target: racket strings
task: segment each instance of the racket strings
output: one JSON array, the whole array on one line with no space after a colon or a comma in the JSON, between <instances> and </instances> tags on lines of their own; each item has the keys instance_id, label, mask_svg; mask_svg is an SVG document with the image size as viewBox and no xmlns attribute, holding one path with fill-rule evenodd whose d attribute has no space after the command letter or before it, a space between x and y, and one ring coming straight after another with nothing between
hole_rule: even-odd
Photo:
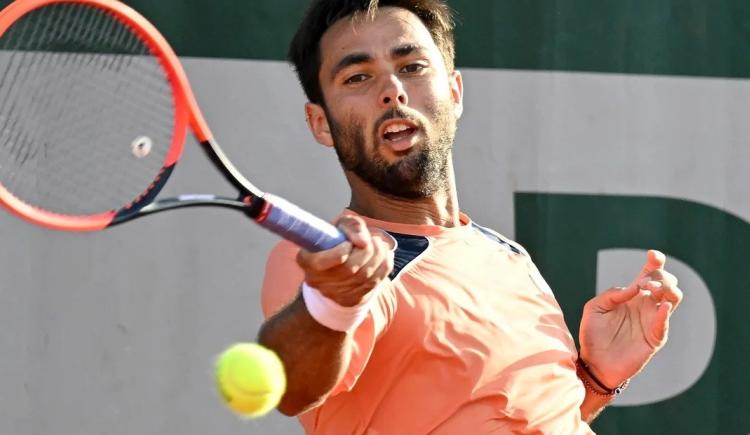
<instances>
[{"instance_id":1,"label":"racket strings","mask_svg":"<svg viewBox=\"0 0 750 435\"><path fill-rule=\"evenodd\" d=\"M37 100L40 96L48 92L51 77L39 76L45 71L37 66L41 63L34 61L40 56L34 51L24 50L20 57L19 66L16 70L15 79L22 69L26 68L25 74L29 76L28 80L41 84L41 86L36 86L34 91L29 96L32 102ZM17 128L17 122L12 126L17 134L12 141L25 148L26 153L13 153L19 158L18 163L22 166L31 158L35 158L38 150L42 149L46 155L47 148L45 143L43 148L33 148L34 140L27 137L34 132ZM27 38L22 38L21 41L29 41L36 42L40 46L44 46L50 38L39 39L38 35L48 35L54 40L53 32L44 32L48 29L57 30L63 14L58 13L56 22L51 18L41 22L47 25L32 25L27 21L24 30L31 28L34 32ZM55 106L47 106L47 110L54 114L57 109ZM27 115L33 119L38 111L32 111ZM32 104L32 108L39 108L40 104ZM8 100L15 103L15 99L11 96ZM40 125L39 130L45 129L46 125ZM55 12L61 11L63 8L55 8ZM16 112L13 107L9 112ZM55 65L51 61L50 66ZM40 170L37 166L34 170ZM32 71L37 73L32 75Z\"/></svg>"},{"instance_id":2,"label":"racket strings","mask_svg":"<svg viewBox=\"0 0 750 435\"><path fill-rule=\"evenodd\" d=\"M0 39L0 183L15 196L28 204L56 213L71 215L84 215L119 209L139 197L160 171L174 135L174 101L171 87L158 60L133 30L106 12L87 5L64 3L42 7L27 14L8 28ZM146 138L151 147L147 153L137 153L134 147L139 138Z\"/></svg>"},{"instance_id":3,"label":"racket strings","mask_svg":"<svg viewBox=\"0 0 750 435\"><path fill-rule=\"evenodd\" d=\"M89 61L98 62L100 67L109 69L120 70L120 67L112 68L117 62L121 66L123 62L127 62L128 66L132 65L133 58L129 56L89 56ZM114 40L120 43L123 37L127 38L129 42L125 46L128 51L132 51L140 41L135 38L132 33L123 26L119 26ZM46 94L48 85L54 77L43 77L38 79L38 82L42 83L41 90L42 91L37 91L37 94L41 93L42 95ZM56 56L56 59L64 61L81 56L73 55L66 55L62 56ZM137 106L134 104L133 109L141 108L145 107L143 103L147 105L151 101L150 99L145 101L139 102ZM87 42L92 37L85 34L94 35L94 32L89 31L85 33L81 39ZM83 23L83 32L91 28L91 23ZM73 71L73 68L67 68L68 74L66 78L70 76L73 72L77 73L80 71ZM64 107L65 98L56 100L61 103L60 106ZM123 103L135 103L130 99L122 99ZM108 27L112 27L114 20L107 20ZM139 54L146 54L145 47L140 47L141 49ZM75 31L75 27L78 23L74 21L71 26L72 30ZM157 71L156 79L162 77L161 71ZM164 109L165 105L163 101L162 104L157 107L157 109ZM49 66L55 67L55 62L49 62ZM143 73L153 73L153 67L150 71L143 71ZM76 21L83 15L79 13L76 17ZM105 28L102 32L108 33L109 29ZM156 114L162 116L166 115L167 113ZM32 65L40 63L31 61ZM70 126L75 126L78 124L74 122ZM84 8L77 8L79 11ZM92 14L88 14L90 19ZM40 42L44 44L45 40ZM167 104L170 100L168 97ZM31 39L33 41L33 34Z\"/></svg>"},{"instance_id":4,"label":"racket strings","mask_svg":"<svg viewBox=\"0 0 750 435\"><path fill-rule=\"evenodd\" d=\"M73 58L79 62L72 61L73 66L77 63L88 66L93 63L96 68L119 72L125 67L139 67L140 62L133 64L134 57L119 55L98 55L94 56L88 55L75 54L58 56L55 57L64 61ZM115 26L116 21L110 19L105 21L105 26L101 30L101 34L108 34L112 31L117 31L112 39L115 43L111 47L123 47L126 52L135 52L141 56L148 54L146 49L127 27L121 25ZM97 40L97 33L92 31L93 27L92 19L98 11L88 8L88 20L84 21L80 30L82 34L81 39L85 44L90 44ZM141 98L142 102L134 100L142 95L136 92L131 98L120 98L121 104L130 105L131 110L137 110L152 109L148 106L154 98L145 99ZM72 134L87 119L91 120L87 113L80 112L78 119L73 119L67 125L67 129L61 132L63 136L67 137L70 129ZM165 117L171 115L171 95L154 108L163 112L161 113L152 113L153 116ZM90 86L102 86L100 91L107 91L110 85L109 81L101 82L95 74L91 77L94 81L86 84ZM66 80L73 76L77 76L81 73L80 68L68 68L66 76L59 79ZM154 78L161 79L163 75L160 69L155 76L153 67L146 71L138 71L142 74L150 73ZM57 99L61 110L65 108L67 98ZM87 56L86 63L82 62L82 56ZM71 30L76 33L75 23ZM85 48L84 44L76 49ZM99 103L108 103L108 101L99 101ZM69 92L76 90L68 88ZM86 128L79 130L86 132ZM117 96L122 97L122 92Z\"/></svg>"},{"instance_id":5,"label":"racket strings","mask_svg":"<svg viewBox=\"0 0 750 435\"><path fill-rule=\"evenodd\" d=\"M14 154L21 158L17 161L22 164L28 160L29 154L28 152L24 153L20 153L15 150L17 149L11 148L11 152L14 152ZM45 80L41 80L42 86L40 87L36 87L37 91L31 95L31 99L34 100L34 96L41 92L43 96L47 88L46 84L50 82ZM33 35L32 34L31 38L24 38L21 40L30 41L37 41L39 46L44 46L47 41L45 40L41 40ZM45 32L39 30L42 29L42 26L36 26L32 24L30 26L27 21L26 27L35 29L35 34L42 33L44 36ZM75 29L79 18L82 16L79 12L70 23L70 29ZM27 145L30 141L24 137L22 141L20 141L18 136L15 137L15 142L20 144L22 147ZM34 57L38 57L36 52L32 51L31 65L38 65L38 62L34 62ZM28 55L28 51L24 51L22 55L21 61L21 65L24 65L24 61ZM45 156L47 156L47 152L48 148L46 143L44 143ZM56 62L49 62L47 67L54 65ZM60 117L59 114L52 113L53 117ZM35 171L39 172L40 168L36 166ZM35 113L32 110L31 115L32 119ZM51 19L46 22L51 24L52 20ZM21 71L22 68L18 68L16 72ZM17 132L19 133L22 131L17 129ZM37 47L29 47L33 49ZM69 57L65 57L65 59L69 59ZM56 101L60 101L63 99L59 99ZM42 124L41 128L45 128ZM28 133L28 131L24 131L24 133ZM46 132L42 132L42 134L46 134ZM81 39L85 41L84 37ZM35 107L39 107L37 104ZM38 90L41 88L41 91ZM56 9L59 10L61 9ZM27 32L22 32L25 33ZM37 79L38 81L38 76ZM59 36L59 32L58 33Z\"/></svg>"}]
</instances>

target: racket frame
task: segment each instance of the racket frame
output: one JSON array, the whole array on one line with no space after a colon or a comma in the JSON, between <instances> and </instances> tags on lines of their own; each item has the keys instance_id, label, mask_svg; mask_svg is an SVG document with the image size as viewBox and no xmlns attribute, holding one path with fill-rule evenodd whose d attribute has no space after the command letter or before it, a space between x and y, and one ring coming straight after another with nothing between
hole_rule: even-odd
<instances>
[{"instance_id":1,"label":"racket frame","mask_svg":"<svg viewBox=\"0 0 750 435\"><path fill-rule=\"evenodd\" d=\"M146 215L177 208L201 206L219 206L239 209L266 229L291 241L308 250L317 251L331 248L345 241L346 237L337 228L281 198L262 192L245 178L230 161L214 139L205 119L199 108L185 72L176 54L161 33L146 19L130 7L116 0L18 0L6 7L0 14L0 37L16 21L31 11L53 4L77 4L97 8L106 12L135 32L164 69L167 80L171 86L174 105L174 130L172 142L157 176L147 189L129 204L120 209L88 216L73 216L57 214L37 208L25 203L0 184L0 201L15 214L31 222L51 229L71 231L96 231ZM209 195L185 195L172 198L155 199L171 174L183 151L188 126L192 130L209 159L229 183L239 191L236 199Z\"/></svg>"},{"instance_id":2,"label":"racket frame","mask_svg":"<svg viewBox=\"0 0 750 435\"><path fill-rule=\"evenodd\" d=\"M75 4L93 7L108 13L135 33L161 65L171 88L174 107L174 127L172 141L161 168L151 185L129 204L120 209L86 216L63 215L32 206L18 198L0 184L0 202L16 215L33 223L50 229L69 231L95 231L131 220L142 215L183 207L200 206L223 206L242 210L255 218L260 214L263 193L245 178L230 161L215 140L199 108L185 72L176 54L166 40L154 26L137 12L125 4L115 0L27 0L13 2L0 12L0 36L17 21L34 10L57 4ZM166 183L183 151L188 127L192 130L209 159L229 183L240 192L237 199L206 195L203 199L187 199L180 197L155 200L157 195Z\"/></svg>"}]
</instances>

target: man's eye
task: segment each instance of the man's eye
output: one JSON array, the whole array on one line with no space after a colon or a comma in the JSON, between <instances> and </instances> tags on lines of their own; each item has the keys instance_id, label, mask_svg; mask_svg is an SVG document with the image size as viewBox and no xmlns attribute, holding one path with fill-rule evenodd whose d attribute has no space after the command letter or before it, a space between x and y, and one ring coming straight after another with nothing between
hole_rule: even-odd
<instances>
[{"instance_id":1,"label":"man's eye","mask_svg":"<svg viewBox=\"0 0 750 435\"><path fill-rule=\"evenodd\" d=\"M404 73L416 73L422 71L425 67L424 65L417 63L413 63L415 64L410 64L403 67L402 67L401 71Z\"/></svg>"},{"instance_id":2,"label":"man's eye","mask_svg":"<svg viewBox=\"0 0 750 435\"><path fill-rule=\"evenodd\" d=\"M347 78L344 83L346 84L350 84L359 83L364 81L367 79L367 75L363 74L357 74Z\"/></svg>"}]
</instances>

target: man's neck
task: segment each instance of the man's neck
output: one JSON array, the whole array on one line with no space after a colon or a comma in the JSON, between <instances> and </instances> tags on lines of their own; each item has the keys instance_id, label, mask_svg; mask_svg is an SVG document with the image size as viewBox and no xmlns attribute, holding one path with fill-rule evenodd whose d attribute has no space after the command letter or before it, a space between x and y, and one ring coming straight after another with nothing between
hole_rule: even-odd
<instances>
[{"instance_id":1,"label":"man's neck","mask_svg":"<svg viewBox=\"0 0 750 435\"><path fill-rule=\"evenodd\" d=\"M412 199L400 198L384 194L378 191L354 175L346 173L352 192L349 208L358 214L375 219L390 222L419 225L435 225L447 227L453 227L461 225L457 195L452 165L449 165L446 186L427 198Z\"/></svg>"}]
</instances>

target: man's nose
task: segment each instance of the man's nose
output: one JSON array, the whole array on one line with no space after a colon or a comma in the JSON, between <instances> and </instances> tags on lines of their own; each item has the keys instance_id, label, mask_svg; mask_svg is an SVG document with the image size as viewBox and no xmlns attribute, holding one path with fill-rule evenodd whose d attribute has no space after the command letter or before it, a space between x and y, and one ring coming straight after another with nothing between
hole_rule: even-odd
<instances>
[{"instance_id":1,"label":"man's nose","mask_svg":"<svg viewBox=\"0 0 750 435\"><path fill-rule=\"evenodd\" d=\"M379 97L380 104L386 108L399 106L408 104L408 97L402 82L395 75L391 74L385 79L385 83L383 84L383 88Z\"/></svg>"}]
</instances>

